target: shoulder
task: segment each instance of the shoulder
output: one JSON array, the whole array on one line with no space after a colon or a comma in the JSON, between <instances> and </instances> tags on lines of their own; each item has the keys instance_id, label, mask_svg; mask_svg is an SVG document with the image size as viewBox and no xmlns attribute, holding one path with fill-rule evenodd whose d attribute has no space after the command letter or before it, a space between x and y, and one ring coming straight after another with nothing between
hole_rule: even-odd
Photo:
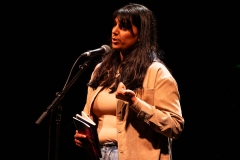
<instances>
[{"instance_id":1,"label":"shoulder","mask_svg":"<svg viewBox=\"0 0 240 160\"><path fill-rule=\"evenodd\" d=\"M98 63L95 67L95 70L101 66L102 62Z\"/></svg>"},{"instance_id":2,"label":"shoulder","mask_svg":"<svg viewBox=\"0 0 240 160\"><path fill-rule=\"evenodd\" d=\"M102 62L101 62L99 63L95 66L95 67L93 71L93 73L96 72L97 69L101 66Z\"/></svg>"},{"instance_id":3,"label":"shoulder","mask_svg":"<svg viewBox=\"0 0 240 160\"><path fill-rule=\"evenodd\" d=\"M164 63L160 62L153 62L149 67L146 74L144 84L145 88L147 86L155 86L157 84L163 83L167 84L166 82L177 85L175 78L173 76L169 70Z\"/></svg>"},{"instance_id":4,"label":"shoulder","mask_svg":"<svg viewBox=\"0 0 240 160\"><path fill-rule=\"evenodd\" d=\"M151 81L151 79L155 79L157 81L168 80L172 81L176 81L172 74L165 64L161 62L155 61L149 66L149 67L146 74L145 79L149 81Z\"/></svg>"},{"instance_id":5,"label":"shoulder","mask_svg":"<svg viewBox=\"0 0 240 160\"><path fill-rule=\"evenodd\" d=\"M98 68L100 67L101 63L101 62L97 64L94 68L93 72L92 72L90 80L92 80L94 76L95 75Z\"/></svg>"},{"instance_id":6,"label":"shoulder","mask_svg":"<svg viewBox=\"0 0 240 160\"><path fill-rule=\"evenodd\" d=\"M160 72L168 74L171 74L169 70L164 63L156 61L155 61L149 66L148 71L149 72Z\"/></svg>"}]
</instances>

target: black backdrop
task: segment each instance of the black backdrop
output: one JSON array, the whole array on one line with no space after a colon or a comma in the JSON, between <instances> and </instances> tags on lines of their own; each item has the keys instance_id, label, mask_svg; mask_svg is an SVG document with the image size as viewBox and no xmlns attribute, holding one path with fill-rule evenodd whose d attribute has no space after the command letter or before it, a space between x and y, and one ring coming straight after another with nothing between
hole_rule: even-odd
<instances>
[{"instance_id":1,"label":"black backdrop","mask_svg":"<svg viewBox=\"0 0 240 160\"><path fill-rule=\"evenodd\" d=\"M17 159L42 160L48 158L49 132L49 126L51 126L51 160L55 158L55 144L56 134L54 117L51 125L49 116L39 125L34 124L55 97L55 93L61 91L66 81L72 65L80 54L88 50L97 48L106 43L110 35L111 27L110 16L114 10L128 3L129 1L100 1L96 2L88 1L50 1L21 1L11 2L6 0L1 2L1 17L0 21L1 31L1 115L1 159ZM182 111L186 122L184 131L181 137L173 142L173 160L187 159L204 160L210 159L223 160L230 160L240 159L240 143L239 139L240 129L239 125L240 89L240 37L240 6L238 0L178 1L131 1L144 4L155 13L158 24L160 46L165 52L165 62L171 70L178 83L181 95ZM85 102L86 92L86 85L97 59L92 60L92 65L83 72L61 101L63 105L60 134L59 156L61 160L70 159L68 160L86 159L84 152L74 146L73 137L75 130L72 120L74 114L81 111ZM82 59L79 63L83 63L86 59ZM74 69L73 76L78 71Z\"/></svg>"}]
</instances>

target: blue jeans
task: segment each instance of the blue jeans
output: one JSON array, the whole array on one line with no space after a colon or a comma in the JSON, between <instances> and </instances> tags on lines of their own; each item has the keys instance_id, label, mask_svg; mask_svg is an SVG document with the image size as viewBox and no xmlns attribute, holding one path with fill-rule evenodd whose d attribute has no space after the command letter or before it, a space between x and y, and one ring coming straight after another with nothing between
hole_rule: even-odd
<instances>
[{"instance_id":1,"label":"blue jeans","mask_svg":"<svg viewBox=\"0 0 240 160\"><path fill-rule=\"evenodd\" d=\"M117 144L115 144L112 142L108 142L101 146L101 150L102 158L99 159L101 160L118 160L118 149Z\"/></svg>"}]
</instances>

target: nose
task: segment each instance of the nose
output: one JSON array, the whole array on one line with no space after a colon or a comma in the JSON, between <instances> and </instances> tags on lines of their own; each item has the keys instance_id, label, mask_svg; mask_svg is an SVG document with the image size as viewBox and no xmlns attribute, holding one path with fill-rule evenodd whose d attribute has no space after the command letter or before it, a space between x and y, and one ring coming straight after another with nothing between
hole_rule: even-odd
<instances>
[{"instance_id":1,"label":"nose","mask_svg":"<svg viewBox=\"0 0 240 160\"><path fill-rule=\"evenodd\" d=\"M114 26L112 29L112 33L114 36L118 35L119 31L119 29L118 25Z\"/></svg>"}]
</instances>

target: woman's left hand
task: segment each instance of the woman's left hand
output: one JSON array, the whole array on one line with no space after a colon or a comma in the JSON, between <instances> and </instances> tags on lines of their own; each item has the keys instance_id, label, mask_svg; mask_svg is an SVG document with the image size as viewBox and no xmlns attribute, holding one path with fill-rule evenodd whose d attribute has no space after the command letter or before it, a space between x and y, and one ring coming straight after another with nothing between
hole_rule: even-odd
<instances>
[{"instance_id":1,"label":"woman's left hand","mask_svg":"<svg viewBox=\"0 0 240 160\"><path fill-rule=\"evenodd\" d=\"M131 102L129 103L133 103L137 100L135 92L131 90L125 88L127 87L121 82L120 82L117 89L115 93L116 94L116 98L126 101Z\"/></svg>"}]
</instances>

